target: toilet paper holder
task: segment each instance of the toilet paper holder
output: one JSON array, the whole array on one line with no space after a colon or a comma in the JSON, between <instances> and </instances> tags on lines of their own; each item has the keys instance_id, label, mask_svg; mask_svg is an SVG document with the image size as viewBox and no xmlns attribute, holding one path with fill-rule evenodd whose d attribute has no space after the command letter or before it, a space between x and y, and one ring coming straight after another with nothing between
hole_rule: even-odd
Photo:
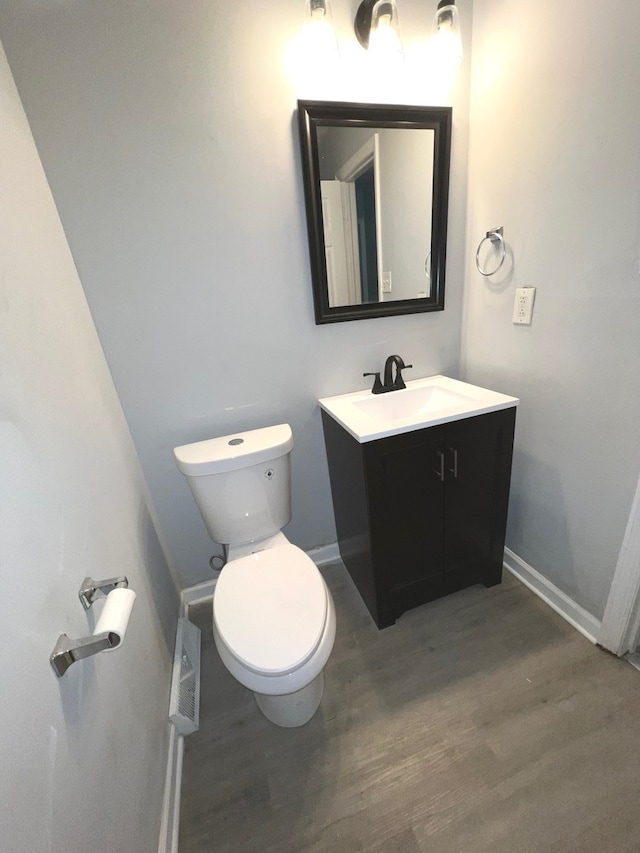
<instances>
[{"instance_id":1,"label":"toilet paper holder","mask_svg":"<svg viewBox=\"0 0 640 853\"><path fill-rule=\"evenodd\" d=\"M126 576L122 576L99 581L95 581L88 575L83 581L78 594L83 607L87 611L97 598L106 597L113 589L120 588L128 588L128 580Z\"/></svg>"},{"instance_id":2,"label":"toilet paper holder","mask_svg":"<svg viewBox=\"0 0 640 853\"><path fill-rule=\"evenodd\" d=\"M110 630L78 639L71 639L64 633L60 635L52 653L50 657L50 662L57 676L62 677L74 662L91 656L105 650L115 648L121 641L121 637ZM83 581L78 594L84 610L88 610L97 598L105 597L113 590L119 588L128 588L129 583L126 576L121 576L100 581L96 581L87 575Z\"/></svg>"}]
</instances>

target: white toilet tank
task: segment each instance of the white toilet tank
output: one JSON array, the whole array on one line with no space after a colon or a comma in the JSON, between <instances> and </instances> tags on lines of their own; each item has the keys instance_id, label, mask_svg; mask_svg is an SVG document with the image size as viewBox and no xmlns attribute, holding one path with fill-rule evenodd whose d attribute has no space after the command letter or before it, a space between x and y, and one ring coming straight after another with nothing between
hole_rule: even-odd
<instances>
[{"instance_id":1,"label":"white toilet tank","mask_svg":"<svg viewBox=\"0 0 640 853\"><path fill-rule=\"evenodd\" d=\"M187 479L212 540L224 545L240 545L273 535L288 523L291 517L290 452L293 446L292 430L288 424L274 426L220 437L178 447L174 451L177 466Z\"/></svg>"}]
</instances>

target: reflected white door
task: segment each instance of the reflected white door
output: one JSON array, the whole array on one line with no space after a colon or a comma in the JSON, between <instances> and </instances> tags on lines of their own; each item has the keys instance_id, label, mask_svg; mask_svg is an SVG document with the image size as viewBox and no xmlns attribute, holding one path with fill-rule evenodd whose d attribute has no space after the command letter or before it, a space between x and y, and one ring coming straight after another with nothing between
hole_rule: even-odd
<instances>
[{"instance_id":1,"label":"reflected white door","mask_svg":"<svg viewBox=\"0 0 640 853\"><path fill-rule=\"evenodd\" d=\"M361 301L355 289L353 266L353 251L350 238L351 230L351 223L345 223L345 216L351 214L343 205L343 191L339 180L322 180L321 191L329 303L330 307L336 307L357 304Z\"/></svg>"}]
</instances>

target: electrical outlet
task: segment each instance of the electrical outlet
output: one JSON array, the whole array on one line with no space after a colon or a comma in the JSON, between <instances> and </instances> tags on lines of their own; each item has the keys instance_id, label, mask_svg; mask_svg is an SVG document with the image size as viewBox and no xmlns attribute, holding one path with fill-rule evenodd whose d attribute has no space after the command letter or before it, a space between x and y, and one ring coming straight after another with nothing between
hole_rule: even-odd
<instances>
[{"instance_id":1,"label":"electrical outlet","mask_svg":"<svg viewBox=\"0 0 640 853\"><path fill-rule=\"evenodd\" d=\"M391 271L386 271L382 273L382 289L383 293L392 293L392 276Z\"/></svg>"},{"instance_id":2,"label":"electrical outlet","mask_svg":"<svg viewBox=\"0 0 640 853\"><path fill-rule=\"evenodd\" d=\"M536 288L534 287L516 288L513 318L513 324L531 325L533 308Z\"/></svg>"}]
</instances>

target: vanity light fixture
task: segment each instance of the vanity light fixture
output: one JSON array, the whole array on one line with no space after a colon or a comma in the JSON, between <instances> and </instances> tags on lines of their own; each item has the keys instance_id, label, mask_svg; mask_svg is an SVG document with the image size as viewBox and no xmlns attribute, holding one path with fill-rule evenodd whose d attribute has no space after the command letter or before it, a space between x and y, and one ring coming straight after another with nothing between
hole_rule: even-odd
<instances>
[{"instance_id":1,"label":"vanity light fixture","mask_svg":"<svg viewBox=\"0 0 640 853\"><path fill-rule=\"evenodd\" d=\"M303 32L305 49L315 58L338 56L338 44L333 24L330 0L306 0L305 22Z\"/></svg>"},{"instance_id":2,"label":"vanity light fixture","mask_svg":"<svg viewBox=\"0 0 640 853\"><path fill-rule=\"evenodd\" d=\"M453 69L457 68L462 62L463 56L458 10L453 0L439 0L434 20L434 34L433 45L437 61L439 65Z\"/></svg>"},{"instance_id":3,"label":"vanity light fixture","mask_svg":"<svg viewBox=\"0 0 640 853\"><path fill-rule=\"evenodd\" d=\"M403 53L402 43L400 33L398 11L396 0L363 0L358 8L355 19L354 26L356 36L359 42L364 48L381 57L401 57Z\"/></svg>"},{"instance_id":4,"label":"vanity light fixture","mask_svg":"<svg viewBox=\"0 0 640 853\"><path fill-rule=\"evenodd\" d=\"M405 57L401 38L397 0L361 0L357 9L354 22L355 34L360 45L379 61L382 67L389 67ZM305 0L305 20L299 43L300 60L308 67L316 69L317 73L326 73L329 64L337 71L339 55L338 40L334 29L331 5L332 0ZM438 0L436 13L433 21L432 36L427 47L431 69L429 73L437 77L450 77L453 81L457 69L462 62L463 55L459 16L455 0Z\"/></svg>"}]
</instances>

